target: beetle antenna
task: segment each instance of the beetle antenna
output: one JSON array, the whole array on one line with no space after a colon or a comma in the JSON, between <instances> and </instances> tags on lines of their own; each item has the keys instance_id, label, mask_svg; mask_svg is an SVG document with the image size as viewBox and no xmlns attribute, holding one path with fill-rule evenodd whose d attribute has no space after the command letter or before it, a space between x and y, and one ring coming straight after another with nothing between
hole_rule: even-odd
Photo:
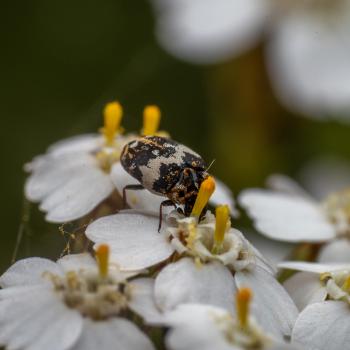
<instances>
[{"instance_id":1,"label":"beetle antenna","mask_svg":"<svg viewBox=\"0 0 350 350\"><path fill-rule=\"evenodd\" d=\"M209 170L215 162L216 160L217 159L213 159L211 163L209 165L206 170L206 172L209 171Z\"/></svg>"}]
</instances>

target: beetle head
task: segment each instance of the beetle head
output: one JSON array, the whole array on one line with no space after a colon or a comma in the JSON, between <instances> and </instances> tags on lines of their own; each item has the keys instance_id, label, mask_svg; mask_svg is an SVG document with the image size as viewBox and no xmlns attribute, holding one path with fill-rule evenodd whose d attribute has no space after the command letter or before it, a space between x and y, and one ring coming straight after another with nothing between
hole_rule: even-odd
<instances>
[{"instance_id":1,"label":"beetle head","mask_svg":"<svg viewBox=\"0 0 350 350\"><path fill-rule=\"evenodd\" d=\"M172 187L168 196L173 202L177 204L184 205L184 212L185 216L190 216L195 202L197 197L200 186L202 182L208 175L207 171L201 170L196 170L192 168L184 168L181 172L178 180L174 186Z\"/></svg>"}]
</instances>

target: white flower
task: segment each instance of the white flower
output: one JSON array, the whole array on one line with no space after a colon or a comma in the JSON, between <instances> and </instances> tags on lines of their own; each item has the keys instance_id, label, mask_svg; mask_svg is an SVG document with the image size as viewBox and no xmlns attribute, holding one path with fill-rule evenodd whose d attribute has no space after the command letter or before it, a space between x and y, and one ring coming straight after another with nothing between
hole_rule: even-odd
<instances>
[{"instance_id":1,"label":"white flower","mask_svg":"<svg viewBox=\"0 0 350 350\"><path fill-rule=\"evenodd\" d=\"M121 196L126 185L135 184L137 181L125 171L119 161L120 155L124 145L139 136L131 134L125 136L120 134L120 123L122 115L121 105L115 102L106 105L104 113L105 119L105 125L100 134L81 135L60 141L50 147L45 155L35 157L31 163L25 165L25 170L31 173L25 185L25 195L31 201L40 203L40 209L47 213L46 220L50 222L61 223L78 219L88 214L115 191L119 192L119 196L112 197L113 210L121 209L123 205ZM145 209L159 213L160 203L165 200L163 196L158 196L145 190L127 192L127 202L130 207L136 209ZM158 135L169 136L163 131L157 132L160 119L160 110L155 106L146 106L144 112L144 122L142 135ZM237 216L232 193L228 187L218 180L215 192L210 202L216 204L224 202L229 204L232 215Z\"/></svg>"},{"instance_id":2,"label":"white flower","mask_svg":"<svg viewBox=\"0 0 350 350\"><path fill-rule=\"evenodd\" d=\"M350 64L348 58L350 50L347 39L350 29L350 0L283 1L273 0L171 0L152 0L157 20L156 35L161 45L170 53L182 59L197 63L214 63L226 60L253 47L263 35L267 38L266 55L268 70L277 95L285 105L304 114L320 118L324 118L335 115L339 118L347 118L350 106Z\"/></svg>"},{"instance_id":3,"label":"white flower","mask_svg":"<svg viewBox=\"0 0 350 350\"><path fill-rule=\"evenodd\" d=\"M157 232L158 217L134 211L123 211L118 214L101 218L89 225L86 231L87 237L97 244L105 243L111 246L111 260L125 270L142 269L167 261L167 265L158 273L155 281L154 296L157 307L164 312L172 309L182 303L191 302L204 303L219 306L233 312L232 297L240 286L247 286L256 292L253 307L253 313L257 319L263 321L268 331L279 337L289 334L298 313L295 306L283 288L273 277L273 272L262 256L243 236L239 231L230 227L227 206L217 208L216 222L212 213L207 212L205 219L199 223L196 217L185 218L174 211L168 215L160 233ZM202 199L198 195L197 200Z\"/></svg>"},{"instance_id":4,"label":"white flower","mask_svg":"<svg viewBox=\"0 0 350 350\"><path fill-rule=\"evenodd\" d=\"M316 0L314 1L294 1L292 6L279 16L272 27L272 35L267 47L266 57L272 83L277 95L286 106L301 113L318 118L325 119L331 117L347 120L350 107L349 99L350 95L350 64L348 58L350 47L346 39L350 30L350 0Z\"/></svg>"},{"instance_id":5,"label":"white flower","mask_svg":"<svg viewBox=\"0 0 350 350\"><path fill-rule=\"evenodd\" d=\"M208 211L205 220L198 224L193 217L186 218L175 211L171 212L167 218L164 217L161 232L157 233L158 217L152 213L129 210L124 210L116 214L100 218L88 226L86 232L87 237L97 244L106 243L111 245L111 258L124 270L139 270L155 265L167 259L174 253L190 255L203 261L217 260L233 266L250 263L253 253L241 233L237 230L230 228L225 235L225 252L219 255L213 254L211 250L214 240L215 220L212 214ZM243 261L238 261L238 254L244 247L246 252Z\"/></svg>"},{"instance_id":6,"label":"white flower","mask_svg":"<svg viewBox=\"0 0 350 350\"><path fill-rule=\"evenodd\" d=\"M30 258L19 261L9 268L0 278L0 344L10 349L39 350L90 350L98 348L102 350L114 349L155 349L149 339L130 321L123 317L128 310L149 313L154 311L154 307L147 297L153 289L153 280L145 278L141 278L128 282L125 278L128 274L123 274L114 266L110 266L108 271L108 250L102 245L98 251L99 265L87 254L67 255L55 263L49 260L40 258Z\"/></svg>"},{"instance_id":7,"label":"white flower","mask_svg":"<svg viewBox=\"0 0 350 350\"><path fill-rule=\"evenodd\" d=\"M157 20L156 35L161 45L172 54L184 60L199 63L210 63L224 60L245 51L258 42L267 17L269 13L268 0L193 0L189 1L183 0L168 1L162 0L153 0Z\"/></svg>"},{"instance_id":8,"label":"white flower","mask_svg":"<svg viewBox=\"0 0 350 350\"><path fill-rule=\"evenodd\" d=\"M295 324L292 335L292 341L305 346L309 349L329 350L327 349L342 350L347 348L350 340L349 328L350 322L350 264L345 265L335 264L322 264L295 262L286 262L279 265L280 267L298 270L302 272L296 274L286 281L285 286L296 303L302 311L299 316Z\"/></svg>"},{"instance_id":9,"label":"white flower","mask_svg":"<svg viewBox=\"0 0 350 350\"><path fill-rule=\"evenodd\" d=\"M254 221L254 225L257 230L267 236L273 239L289 242L331 242L323 248L319 260L325 262L349 262L350 252L349 236L350 232L349 220L350 216L349 208L350 200L350 194L349 189L331 194L322 201L318 201L309 195L295 183L291 180L282 176L275 176L269 179L270 184L273 188L272 190L252 189L246 190L241 193L239 197L239 202L247 211Z\"/></svg>"},{"instance_id":10,"label":"white flower","mask_svg":"<svg viewBox=\"0 0 350 350\"><path fill-rule=\"evenodd\" d=\"M227 310L209 305L197 304L184 304L180 305L173 310L165 313L163 321L170 329L165 341L169 348L176 350L206 350L213 349L224 350L265 349L296 349L293 346L276 340L267 333L259 326L251 315L249 310L251 295L251 290L244 288L237 291L236 302L237 317L233 317Z\"/></svg>"},{"instance_id":11,"label":"white flower","mask_svg":"<svg viewBox=\"0 0 350 350\"><path fill-rule=\"evenodd\" d=\"M344 297L350 303L350 297L346 295L346 290L342 292L338 286L343 286L348 277L348 287L350 287L350 264L343 264L331 263L327 264L315 263L287 261L288 262L283 262L278 265L281 268L283 268L301 271L290 278L283 284L300 310L304 309L309 304L326 300L326 298L334 300L339 300Z\"/></svg>"},{"instance_id":12,"label":"white flower","mask_svg":"<svg viewBox=\"0 0 350 350\"><path fill-rule=\"evenodd\" d=\"M25 169L31 173L25 185L25 195L31 201L40 203L40 209L47 213L46 220L50 222L60 223L78 219L88 214L115 191L117 185L120 194L124 186L136 181L125 172L119 162L121 152L125 144L139 136L131 134L125 136L120 134L120 124L122 116L122 108L116 101L106 105L104 112L105 124L101 134L80 135L58 142L50 147L45 155L36 157L32 162L26 165ZM142 134L156 134L160 117L160 110L155 106L147 106L144 111L144 125ZM113 202L117 209L122 207L120 195L118 200ZM142 196L148 197L143 192Z\"/></svg>"}]
</instances>

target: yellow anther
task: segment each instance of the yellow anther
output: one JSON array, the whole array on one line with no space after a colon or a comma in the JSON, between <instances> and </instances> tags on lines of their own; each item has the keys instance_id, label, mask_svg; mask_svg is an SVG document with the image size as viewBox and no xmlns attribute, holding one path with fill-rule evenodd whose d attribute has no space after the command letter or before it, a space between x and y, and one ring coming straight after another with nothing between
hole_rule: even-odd
<instances>
[{"instance_id":1,"label":"yellow anther","mask_svg":"<svg viewBox=\"0 0 350 350\"><path fill-rule=\"evenodd\" d=\"M106 244L102 244L100 245L99 245L96 251L96 258L99 270L99 273L102 278L103 278L107 277L108 273L109 255L109 246Z\"/></svg>"},{"instance_id":2,"label":"yellow anther","mask_svg":"<svg viewBox=\"0 0 350 350\"><path fill-rule=\"evenodd\" d=\"M228 205L221 205L216 208L216 221L214 237L214 243L213 252L216 253L221 249L230 217L229 214L229 209Z\"/></svg>"},{"instance_id":3,"label":"yellow anther","mask_svg":"<svg viewBox=\"0 0 350 350\"><path fill-rule=\"evenodd\" d=\"M250 304L252 297L252 292L250 288L240 288L237 292L236 298L236 302L237 316L240 327L245 328L248 326L250 308Z\"/></svg>"},{"instance_id":4,"label":"yellow anther","mask_svg":"<svg viewBox=\"0 0 350 350\"><path fill-rule=\"evenodd\" d=\"M348 293L350 293L350 275L348 276L347 276L341 288L342 288L342 290Z\"/></svg>"},{"instance_id":5,"label":"yellow anther","mask_svg":"<svg viewBox=\"0 0 350 350\"><path fill-rule=\"evenodd\" d=\"M202 211L207 204L209 200L215 189L215 181L213 177L212 176L208 176L202 183L199 190L191 215L197 217L199 217L202 212Z\"/></svg>"},{"instance_id":6,"label":"yellow anther","mask_svg":"<svg viewBox=\"0 0 350 350\"><path fill-rule=\"evenodd\" d=\"M106 143L109 146L113 146L115 137L119 130L123 112L121 105L117 102L112 102L107 104L106 105L103 112L104 116L104 126L102 130L103 133L105 137Z\"/></svg>"},{"instance_id":7,"label":"yellow anther","mask_svg":"<svg viewBox=\"0 0 350 350\"><path fill-rule=\"evenodd\" d=\"M149 136L157 134L160 122L161 114L161 112L158 106L154 105L149 105L144 108L143 115L143 127L142 134L146 136Z\"/></svg>"}]
</instances>

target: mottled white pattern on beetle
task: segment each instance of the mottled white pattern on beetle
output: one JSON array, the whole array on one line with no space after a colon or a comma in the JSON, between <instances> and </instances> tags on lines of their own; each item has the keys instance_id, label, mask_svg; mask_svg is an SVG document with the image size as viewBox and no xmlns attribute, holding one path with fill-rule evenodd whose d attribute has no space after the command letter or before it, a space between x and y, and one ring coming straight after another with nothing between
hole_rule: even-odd
<instances>
[{"instance_id":1,"label":"mottled white pattern on beetle","mask_svg":"<svg viewBox=\"0 0 350 350\"><path fill-rule=\"evenodd\" d=\"M183 163L183 160L187 153L191 154L196 157L201 158L201 157L190 149L185 146L181 145L181 146L175 146L176 152L169 157L162 156L152 159L150 159L147 165L142 166L138 167L142 174L142 184L146 189L155 194L160 194L153 189L153 185L155 181L157 181L160 177L160 169L163 164L168 165L175 163L179 165ZM163 148L174 148L174 145L166 143Z\"/></svg>"},{"instance_id":2,"label":"mottled white pattern on beetle","mask_svg":"<svg viewBox=\"0 0 350 350\"><path fill-rule=\"evenodd\" d=\"M147 165L143 166L140 166L139 168L142 174L142 184L146 189L155 194L159 194L159 192L158 192L153 189L153 185L160 177L160 169L163 164L168 165L174 163L178 164L182 161L181 157L175 156L176 157L173 156L168 158L166 157L158 157L149 161Z\"/></svg>"},{"instance_id":3,"label":"mottled white pattern on beetle","mask_svg":"<svg viewBox=\"0 0 350 350\"><path fill-rule=\"evenodd\" d=\"M134 148L138 146L138 140L134 140L136 141L130 143L129 146L130 148Z\"/></svg>"}]
</instances>

